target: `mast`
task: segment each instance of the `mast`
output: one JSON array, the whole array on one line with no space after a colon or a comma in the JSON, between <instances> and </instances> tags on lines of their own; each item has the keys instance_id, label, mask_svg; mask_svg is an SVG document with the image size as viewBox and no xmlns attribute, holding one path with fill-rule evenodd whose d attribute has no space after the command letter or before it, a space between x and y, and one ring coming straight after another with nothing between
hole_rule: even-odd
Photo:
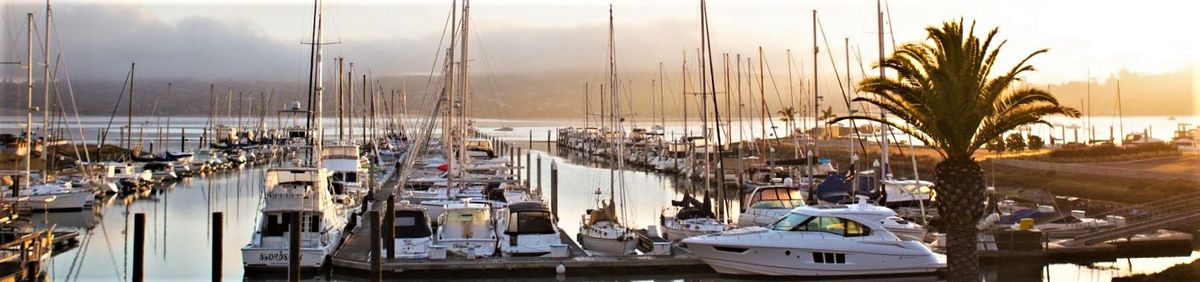
<instances>
[{"instance_id":1,"label":"mast","mask_svg":"<svg viewBox=\"0 0 1200 282\"><path fill-rule=\"evenodd\" d=\"M343 77L344 71L343 67L344 65L344 57L338 57L337 60L338 65L337 70L338 75L336 84L337 90L337 96L336 100L338 117L337 121L338 129L338 141L344 141L344 93Z\"/></svg>"},{"instance_id":2,"label":"mast","mask_svg":"<svg viewBox=\"0 0 1200 282\"><path fill-rule=\"evenodd\" d=\"M587 83L585 83L584 91L585 109L585 133L587 127L590 127L590 96L588 92L590 85Z\"/></svg>"},{"instance_id":3,"label":"mast","mask_svg":"<svg viewBox=\"0 0 1200 282\"><path fill-rule=\"evenodd\" d=\"M660 82L658 86L659 90L659 101L660 123L663 127L665 133L665 126L666 128L665 119L665 76L664 74L665 70L661 61L659 64L659 80Z\"/></svg>"},{"instance_id":4,"label":"mast","mask_svg":"<svg viewBox=\"0 0 1200 282\"><path fill-rule=\"evenodd\" d=\"M1119 79L1116 81L1117 85L1117 111L1118 115L1119 133L1118 135L1124 135L1123 122L1123 113L1121 100L1120 81Z\"/></svg>"},{"instance_id":5,"label":"mast","mask_svg":"<svg viewBox=\"0 0 1200 282\"><path fill-rule=\"evenodd\" d=\"M43 116L42 121L42 132L41 137L43 140L43 144L48 144L50 136L50 111L51 107L50 100L50 70L49 59L51 23L51 18L52 12L49 0L46 1L45 30L45 35L43 47L43 81L44 105L42 109ZM42 154L40 158L46 158L46 154ZM48 145L45 149L48 151Z\"/></svg>"},{"instance_id":6,"label":"mast","mask_svg":"<svg viewBox=\"0 0 1200 282\"><path fill-rule=\"evenodd\" d=\"M133 134L132 119L134 112L135 85L135 69L136 63L131 63L130 78L130 96L128 101L127 130L127 138L128 146L125 148L132 150L133 148L133 142L132 138Z\"/></svg>"},{"instance_id":7,"label":"mast","mask_svg":"<svg viewBox=\"0 0 1200 282\"><path fill-rule=\"evenodd\" d=\"M760 45L758 48L759 60L759 67L760 103L761 107L760 112L760 122L763 144L769 146L766 123L768 113L767 103L765 99L765 62L763 49Z\"/></svg>"},{"instance_id":8,"label":"mast","mask_svg":"<svg viewBox=\"0 0 1200 282\"><path fill-rule=\"evenodd\" d=\"M617 72L615 42L615 33L613 21L613 11L612 4L610 4L609 39L609 51L610 85L609 92L611 96L610 101L612 106L611 110L614 128L619 139L616 145L616 172L621 174L617 182L622 194L622 201L620 205L621 211L621 217L626 217L625 212L625 192L623 171L624 163L624 142L625 134L621 122L621 114L619 98L619 86L617 76ZM612 193L610 185L610 202L612 204L616 193Z\"/></svg>"},{"instance_id":9,"label":"mast","mask_svg":"<svg viewBox=\"0 0 1200 282\"><path fill-rule=\"evenodd\" d=\"M313 141L314 146L313 151L315 163L315 167L320 168L322 165L322 159L320 155L322 149L324 133L323 120L323 75L322 66L323 60L322 39L323 11L318 3L316 23L316 35L314 43L315 55L315 68L311 71L315 72L314 98L315 104L315 113L316 135ZM319 4L322 0L317 0Z\"/></svg>"},{"instance_id":10,"label":"mast","mask_svg":"<svg viewBox=\"0 0 1200 282\"><path fill-rule=\"evenodd\" d=\"M709 82L712 95L712 99L714 115L717 144L717 153L718 169L716 173L718 186L718 193L722 208L718 210L719 217L723 218L725 216L723 210L725 197L724 192L724 167L720 152L723 144L721 134L719 105L717 104L715 79L710 79ZM710 28L708 29L707 13L706 8L706 2L703 0L701 2L701 8L703 23L705 50L706 48L709 64L709 78L715 77L715 70L711 67L712 57Z\"/></svg>"},{"instance_id":11,"label":"mast","mask_svg":"<svg viewBox=\"0 0 1200 282\"><path fill-rule=\"evenodd\" d=\"M890 154L889 150L890 142L890 126L884 122L881 126L881 154L880 159L881 163L880 170L880 179L890 179ZM883 13L882 9L881 0L877 0L878 30L878 42L879 46L878 51L880 65L879 70L879 75L882 80L886 75L885 69L882 65L885 59L885 53ZM886 109L880 108L880 118L886 121L888 113Z\"/></svg>"},{"instance_id":12,"label":"mast","mask_svg":"<svg viewBox=\"0 0 1200 282\"><path fill-rule=\"evenodd\" d=\"M462 28L460 45L460 77L459 84L461 82L459 99L461 100L461 107L459 123L459 134L464 142L457 143L460 153L458 156L460 164L465 164L467 160L465 140L468 134L469 98L468 56L469 22L470 17L469 12L469 0L463 0L462 15Z\"/></svg>"},{"instance_id":13,"label":"mast","mask_svg":"<svg viewBox=\"0 0 1200 282\"><path fill-rule=\"evenodd\" d=\"M813 34L813 77L812 84L813 90L814 128L813 132L814 144L816 144L817 134L821 134L820 130L821 126L820 117L820 102L818 72L818 61L819 47L817 43L817 10L812 10ZM819 145L814 145L815 153L818 157L820 154L820 149Z\"/></svg>"},{"instance_id":14,"label":"mast","mask_svg":"<svg viewBox=\"0 0 1200 282\"><path fill-rule=\"evenodd\" d=\"M25 134L26 152L24 158L24 170L25 174L22 178L23 188L28 189L31 183L31 157L34 147L32 143L32 116L33 106L32 102L34 82L33 81L33 40L34 36L33 31L34 18L33 13L27 13L27 58L26 62L27 66L26 72L27 74L26 119ZM18 199L20 188L14 190L13 197Z\"/></svg>"}]
</instances>

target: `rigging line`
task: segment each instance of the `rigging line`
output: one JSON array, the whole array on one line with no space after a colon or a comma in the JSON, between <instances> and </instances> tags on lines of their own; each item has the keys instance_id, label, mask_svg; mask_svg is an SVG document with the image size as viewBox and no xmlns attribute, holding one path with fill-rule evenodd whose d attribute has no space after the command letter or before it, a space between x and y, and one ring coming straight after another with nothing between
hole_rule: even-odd
<instances>
[{"instance_id":1,"label":"rigging line","mask_svg":"<svg viewBox=\"0 0 1200 282\"><path fill-rule=\"evenodd\" d=\"M482 58L487 71L487 81L491 86L489 94L490 97L499 101L503 99L496 93L499 88L495 75L495 70L490 60L490 56L488 51L487 46L480 34L478 26L474 22L470 22L471 27L475 32L471 33L476 41L476 44L482 54ZM509 111L509 107L495 107L498 116L507 117L511 117L511 112Z\"/></svg>"},{"instance_id":2,"label":"rigging line","mask_svg":"<svg viewBox=\"0 0 1200 282\"><path fill-rule=\"evenodd\" d=\"M764 65L767 71L767 75L770 79L776 95L777 101L782 105L788 105L783 100L781 96L780 90L770 66L769 63L770 60L764 60ZM777 145L783 144L777 131L777 127L774 123L774 118L768 118L768 123L770 124L771 128L772 135L776 136L775 141ZM766 107L767 115L771 117L771 109L769 105L763 105Z\"/></svg>"},{"instance_id":3,"label":"rigging line","mask_svg":"<svg viewBox=\"0 0 1200 282\"><path fill-rule=\"evenodd\" d=\"M118 99L114 105L113 109L104 131L101 135L97 148L98 152L102 151L101 149L107 138L108 132L112 125L120 105L122 104L123 99L125 96L126 85L127 87L132 74L131 72L127 72L126 76L121 89Z\"/></svg>"},{"instance_id":4,"label":"rigging line","mask_svg":"<svg viewBox=\"0 0 1200 282\"><path fill-rule=\"evenodd\" d=\"M861 77L868 77L865 71L865 65L862 59L861 53L861 49L857 45L855 49L855 56L859 64L860 74L861 72ZM890 131L888 136L880 136L880 138L888 138L894 142L898 142L899 140L896 136L894 132ZM867 115L871 115L870 108L865 105L860 106ZM895 146L902 156L904 155L904 150L903 146ZM877 142L877 146L882 154L882 142ZM885 171L891 171L889 163L889 167Z\"/></svg>"},{"instance_id":5,"label":"rigging line","mask_svg":"<svg viewBox=\"0 0 1200 282\"><path fill-rule=\"evenodd\" d=\"M432 79L439 64L439 60L441 57L442 51L445 41L447 32L452 24L452 17L455 12L455 6L450 8L445 20L441 36L439 37L439 41L434 53L434 57L431 64L426 84L422 92L421 100L418 104L425 105L429 105L429 89L432 84ZM430 112L429 115L436 115L436 112Z\"/></svg>"},{"instance_id":6,"label":"rigging line","mask_svg":"<svg viewBox=\"0 0 1200 282\"><path fill-rule=\"evenodd\" d=\"M833 71L838 81L839 88L842 93L842 97L848 112L847 115L851 115L851 106L847 89L850 85L844 85L841 77L836 65L836 61L832 56L832 52L826 52L827 56L830 60ZM827 35L824 29L822 21L818 17L817 22L824 42L827 50L833 50L828 43ZM854 119L849 120L851 130L851 134L857 135L858 128ZM858 142L864 153L865 151L865 146L862 142ZM857 170L860 168L854 168ZM852 154L851 158L853 158Z\"/></svg>"}]
</instances>

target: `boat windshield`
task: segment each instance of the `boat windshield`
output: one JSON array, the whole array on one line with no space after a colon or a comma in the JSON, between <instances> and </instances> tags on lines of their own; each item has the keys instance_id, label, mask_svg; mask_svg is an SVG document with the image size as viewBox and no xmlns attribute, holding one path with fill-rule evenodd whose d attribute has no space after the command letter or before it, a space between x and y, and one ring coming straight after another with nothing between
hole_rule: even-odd
<instances>
[{"instance_id":1,"label":"boat windshield","mask_svg":"<svg viewBox=\"0 0 1200 282\"><path fill-rule=\"evenodd\" d=\"M425 214L415 211L396 211L395 222L395 238L423 238L431 236L432 232L427 221Z\"/></svg>"},{"instance_id":2,"label":"boat windshield","mask_svg":"<svg viewBox=\"0 0 1200 282\"><path fill-rule=\"evenodd\" d=\"M551 219L550 213L537 211L526 211L524 212L514 212L508 223L506 234L554 234L556 231Z\"/></svg>"},{"instance_id":3,"label":"boat windshield","mask_svg":"<svg viewBox=\"0 0 1200 282\"><path fill-rule=\"evenodd\" d=\"M805 197L802 190L788 187L778 187L776 188L761 188L758 192L753 194L747 202L750 203L748 208L761 209L790 209L805 206L804 201Z\"/></svg>"},{"instance_id":4,"label":"boat windshield","mask_svg":"<svg viewBox=\"0 0 1200 282\"><path fill-rule=\"evenodd\" d=\"M770 225L770 229L782 231L792 231L796 229L796 227L805 222L811 217L803 214L791 213L779 219L774 223Z\"/></svg>"}]
</instances>

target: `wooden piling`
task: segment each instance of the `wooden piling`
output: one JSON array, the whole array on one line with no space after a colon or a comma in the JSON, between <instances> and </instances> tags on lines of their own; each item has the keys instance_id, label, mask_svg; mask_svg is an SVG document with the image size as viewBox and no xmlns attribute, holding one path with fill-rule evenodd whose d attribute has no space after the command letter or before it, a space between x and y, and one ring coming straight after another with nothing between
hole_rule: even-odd
<instances>
[{"instance_id":1,"label":"wooden piling","mask_svg":"<svg viewBox=\"0 0 1200 282\"><path fill-rule=\"evenodd\" d=\"M537 176L536 180L537 184L536 186L539 193L542 191L542 174L543 170L542 169L541 156L539 155L537 159L536 165L537 171Z\"/></svg>"},{"instance_id":2,"label":"wooden piling","mask_svg":"<svg viewBox=\"0 0 1200 282\"><path fill-rule=\"evenodd\" d=\"M300 281L300 271L301 251L300 253L301 238L300 234L301 230L301 220L299 211L294 211L290 213L289 230L290 228L289 257L288 255L289 262L288 275L289 281L297 282Z\"/></svg>"},{"instance_id":3,"label":"wooden piling","mask_svg":"<svg viewBox=\"0 0 1200 282\"><path fill-rule=\"evenodd\" d=\"M145 241L145 213L136 213L134 216L134 251L132 281L139 282L144 280L144 253L145 249L144 245Z\"/></svg>"},{"instance_id":4,"label":"wooden piling","mask_svg":"<svg viewBox=\"0 0 1200 282\"><path fill-rule=\"evenodd\" d=\"M551 210L555 220L558 221L558 185L558 170L556 162L552 160L550 167L551 197Z\"/></svg>"},{"instance_id":5,"label":"wooden piling","mask_svg":"<svg viewBox=\"0 0 1200 282\"><path fill-rule=\"evenodd\" d=\"M185 152L186 150L186 144L187 140L186 135L186 128L182 127L179 129L181 130L180 137L180 152Z\"/></svg>"},{"instance_id":6,"label":"wooden piling","mask_svg":"<svg viewBox=\"0 0 1200 282\"><path fill-rule=\"evenodd\" d=\"M369 234L371 249L370 256L371 270L370 277L371 281L381 281L381 273L382 269L381 258L381 249L380 220L379 211L375 210L370 210L368 214L367 218L370 229Z\"/></svg>"},{"instance_id":7,"label":"wooden piling","mask_svg":"<svg viewBox=\"0 0 1200 282\"><path fill-rule=\"evenodd\" d=\"M212 260L211 275L212 281L221 281L222 274L223 254L223 212L214 212L212 215L212 224L213 228L212 233L213 240L212 247Z\"/></svg>"},{"instance_id":8,"label":"wooden piling","mask_svg":"<svg viewBox=\"0 0 1200 282\"><path fill-rule=\"evenodd\" d=\"M526 187L531 187L532 175L533 168L531 167L532 165L532 158L531 160L532 153L532 149L531 149L527 151L526 152L525 160L526 164L526 177L525 181L526 183Z\"/></svg>"},{"instance_id":9,"label":"wooden piling","mask_svg":"<svg viewBox=\"0 0 1200 282\"><path fill-rule=\"evenodd\" d=\"M386 206L386 213L384 217L383 232L384 244L387 248L386 257L390 260L395 258L395 227L395 199L394 195L388 195L388 198Z\"/></svg>"}]
</instances>

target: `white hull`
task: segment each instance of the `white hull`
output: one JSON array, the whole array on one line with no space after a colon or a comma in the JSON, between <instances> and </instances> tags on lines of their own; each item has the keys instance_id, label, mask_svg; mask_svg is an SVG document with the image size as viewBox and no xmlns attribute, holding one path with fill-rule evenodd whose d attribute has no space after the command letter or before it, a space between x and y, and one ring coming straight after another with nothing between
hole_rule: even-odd
<instances>
[{"instance_id":1,"label":"white hull","mask_svg":"<svg viewBox=\"0 0 1200 282\"><path fill-rule=\"evenodd\" d=\"M636 239L630 238L622 239L594 237L583 234L580 234L578 239L580 244L583 249L594 252L610 255L625 255L634 254L636 249L637 243Z\"/></svg>"},{"instance_id":2,"label":"white hull","mask_svg":"<svg viewBox=\"0 0 1200 282\"><path fill-rule=\"evenodd\" d=\"M945 264L929 263L919 264L907 263L899 259L890 260L877 267L865 268L861 265L841 264L822 264L812 263L811 251L791 249L764 249L750 252L752 256L757 256L767 253L779 253L769 259L761 257L757 258L752 258L745 256L732 256L728 255L716 256L703 255L693 247L691 248L707 264L719 273L735 275L801 276L855 276L897 274L910 274L931 273L943 268ZM874 260L874 254L847 254L847 261L851 255L860 255ZM787 251L802 253L798 256L782 256ZM885 261L883 256L879 256L880 261ZM720 252L710 250L706 252Z\"/></svg>"},{"instance_id":3,"label":"white hull","mask_svg":"<svg viewBox=\"0 0 1200 282\"><path fill-rule=\"evenodd\" d=\"M266 248L244 247L242 251L243 265L247 268L281 268L285 269L289 267L289 258L290 250L287 248ZM301 256L300 267L306 269L315 269L325 267L326 258L332 251L336 249L336 244L326 248L301 248Z\"/></svg>"},{"instance_id":4,"label":"white hull","mask_svg":"<svg viewBox=\"0 0 1200 282\"><path fill-rule=\"evenodd\" d=\"M89 205L94 196L93 192L87 191L76 191L76 192L22 196L26 200L14 201L7 199L4 201L11 202L17 202L21 204L21 208L35 211L48 210L79 210Z\"/></svg>"}]
</instances>

